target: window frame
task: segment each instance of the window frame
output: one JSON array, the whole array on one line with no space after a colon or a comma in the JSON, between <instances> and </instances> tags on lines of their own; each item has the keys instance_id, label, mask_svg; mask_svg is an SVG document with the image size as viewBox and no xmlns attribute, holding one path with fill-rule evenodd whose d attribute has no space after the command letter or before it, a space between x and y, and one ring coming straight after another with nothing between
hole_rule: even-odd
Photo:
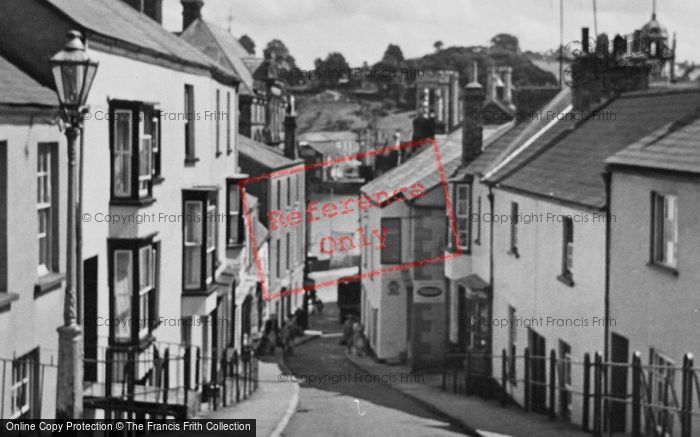
<instances>
[{"instance_id":1,"label":"window frame","mask_svg":"<svg viewBox=\"0 0 700 437\"><path fill-rule=\"evenodd\" d=\"M472 198L472 184L468 182L459 182L454 184L453 189L453 200L455 220L456 230L455 228L456 234L451 236L454 238L456 237L456 241L453 242L454 247L465 253L470 253L471 247L471 239L472 233L470 216L471 218ZM460 215L460 203L466 202L463 212ZM460 235L462 232L466 233L465 241L462 243ZM466 195L466 199L460 199L460 193L462 190ZM464 230L460 230L460 224L464 225Z\"/></svg>"},{"instance_id":2,"label":"window frame","mask_svg":"<svg viewBox=\"0 0 700 437\"><path fill-rule=\"evenodd\" d=\"M218 157L222 155L221 148L221 122L220 118L221 110L221 90L217 88L215 92L215 103L216 107L215 126L215 133L216 137L215 140L216 150L215 157Z\"/></svg>"},{"instance_id":3,"label":"window frame","mask_svg":"<svg viewBox=\"0 0 700 437\"><path fill-rule=\"evenodd\" d=\"M482 228L481 224L482 212L482 195L478 195L476 204L477 212L475 217L476 229L476 233L475 231L476 236L472 243L477 245L481 245L481 232Z\"/></svg>"},{"instance_id":4,"label":"window frame","mask_svg":"<svg viewBox=\"0 0 700 437\"><path fill-rule=\"evenodd\" d=\"M245 188L239 185L241 179L235 178L227 178L226 209L226 242L228 248L240 246L245 243L246 239L245 230L242 195L246 195ZM236 192L236 209L234 209L231 200L231 195ZM235 225L237 234L234 239L232 229ZM232 221L236 215L235 224Z\"/></svg>"},{"instance_id":5,"label":"window frame","mask_svg":"<svg viewBox=\"0 0 700 437\"><path fill-rule=\"evenodd\" d=\"M201 187L192 189L186 189L182 191L182 209L183 213L182 238L182 287L183 293L189 293L206 292L216 279L216 270L220 264L218 258L219 251L218 246L218 187ZM198 285L188 284L187 279L187 247L193 247L193 243L199 247L199 268L200 268ZM201 227L197 232L201 240L198 244L187 241L187 227L190 223ZM192 223L187 213L187 204L200 204L201 217ZM212 241L210 246L208 237L211 227L213 228ZM209 264L211 268L211 275L207 275Z\"/></svg>"},{"instance_id":6,"label":"window frame","mask_svg":"<svg viewBox=\"0 0 700 437\"><path fill-rule=\"evenodd\" d=\"M678 265L679 237L679 206L678 195L674 193L663 193L652 191L651 196L651 227L650 250L650 264L677 272ZM668 214L669 209L668 202L669 199L673 199L673 217L669 219ZM673 247L673 258L669 261L667 252L669 242ZM670 242L666 233L670 230L666 228L669 220L672 227L671 231L673 234Z\"/></svg>"},{"instance_id":7,"label":"window frame","mask_svg":"<svg viewBox=\"0 0 700 437\"><path fill-rule=\"evenodd\" d=\"M128 256L129 272L127 280L129 285L129 300L128 317L131 323L125 326L120 323L111 323L109 327L109 345L141 345L149 342L153 337L153 332L159 325L160 277L160 263L161 245L160 241L156 241L156 234L144 238L132 239L108 239L108 263L109 313L111 321L120 319L121 315L117 313L117 291L116 282L118 254L124 254ZM142 271L144 267L148 269L148 277L146 282L142 276ZM144 265L142 256L148 252L148 266ZM126 335L120 336L117 328L127 330Z\"/></svg>"},{"instance_id":8,"label":"window frame","mask_svg":"<svg viewBox=\"0 0 700 437\"><path fill-rule=\"evenodd\" d=\"M227 103L226 101L227 106L226 121L227 143L227 155L229 155L233 152L232 145L232 134L231 136L232 131L231 108L232 108L231 103L231 91L227 91Z\"/></svg>"},{"instance_id":9,"label":"window frame","mask_svg":"<svg viewBox=\"0 0 700 437\"><path fill-rule=\"evenodd\" d=\"M519 205L517 202L511 201L510 204L510 224L509 245L509 249L508 253L519 259L520 256L518 249L518 243Z\"/></svg>"},{"instance_id":10,"label":"window frame","mask_svg":"<svg viewBox=\"0 0 700 437\"><path fill-rule=\"evenodd\" d=\"M574 222L572 217L568 216L563 218L562 225L562 241L561 264L561 272L557 279L569 286L574 286L573 275L574 238Z\"/></svg>"},{"instance_id":11,"label":"window frame","mask_svg":"<svg viewBox=\"0 0 700 437\"><path fill-rule=\"evenodd\" d=\"M59 187L58 144L52 142L48 143L37 143L37 171L36 180L37 184L36 197L37 218L38 222L37 233L38 246L37 273L40 277L59 271L59 251L58 206ZM45 255L47 259L42 259L41 245L42 235L46 243ZM46 222L45 231L41 233L42 212L45 212ZM40 168L42 156L46 156L45 169ZM48 196L48 201L40 202L40 193ZM41 180L45 180L46 184L42 190Z\"/></svg>"},{"instance_id":12,"label":"window frame","mask_svg":"<svg viewBox=\"0 0 700 437\"><path fill-rule=\"evenodd\" d=\"M195 133L196 107L195 102L196 102L194 85L190 84L184 84L184 104L183 104L185 115L184 131L185 133L185 164L191 165L198 161L196 154L196 138Z\"/></svg>"},{"instance_id":13,"label":"window frame","mask_svg":"<svg viewBox=\"0 0 700 437\"><path fill-rule=\"evenodd\" d=\"M161 166L162 144L160 116L161 112L152 105L140 101L110 100L109 104L110 158L110 204L127 204L146 205L153 202L153 184L161 181ZM127 148L117 148L119 130L117 126L124 120L129 120L127 135L129 142ZM128 169L128 175L124 176L123 184L117 184L117 162L122 163L127 162L125 169ZM141 165L145 155L148 160L148 174L143 174ZM148 140L147 153L143 153L143 143ZM121 189L121 185L125 185L126 189Z\"/></svg>"},{"instance_id":14,"label":"window frame","mask_svg":"<svg viewBox=\"0 0 700 437\"><path fill-rule=\"evenodd\" d=\"M380 262L383 265L398 265L402 263L402 222L401 218L391 217L381 218L380 223L380 228L382 232L385 228L387 229L386 242L386 247L381 249ZM389 240L391 233L391 227L390 223L398 223L397 229L398 239L397 237L398 245L398 258L387 258L385 250L389 246L390 240Z\"/></svg>"}]
</instances>

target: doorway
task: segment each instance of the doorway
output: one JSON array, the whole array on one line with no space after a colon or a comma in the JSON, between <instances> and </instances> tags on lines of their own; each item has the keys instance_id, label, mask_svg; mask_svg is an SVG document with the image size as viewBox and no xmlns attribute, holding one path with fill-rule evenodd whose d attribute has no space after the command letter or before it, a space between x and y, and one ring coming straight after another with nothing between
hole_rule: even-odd
<instances>
[{"instance_id":1,"label":"doorway","mask_svg":"<svg viewBox=\"0 0 700 437\"><path fill-rule=\"evenodd\" d=\"M610 389L611 398L620 400L619 402L612 399L610 407L610 427L612 432L624 432L626 423L626 405L628 377L628 368L623 365L619 366L615 365L610 369L611 378ZM614 363L627 364L629 361L629 339L612 332L611 341L611 361Z\"/></svg>"},{"instance_id":2,"label":"doorway","mask_svg":"<svg viewBox=\"0 0 700 437\"><path fill-rule=\"evenodd\" d=\"M533 411L544 413L547 411L546 398L546 363L546 345L545 338L530 328L529 333L529 343L531 372L530 377L531 406Z\"/></svg>"},{"instance_id":3,"label":"doorway","mask_svg":"<svg viewBox=\"0 0 700 437\"><path fill-rule=\"evenodd\" d=\"M84 381L97 382L98 334L97 324L98 310L98 257L95 256L83 261L83 292L84 318L83 322L84 336Z\"/></svg>"}]
</instances>

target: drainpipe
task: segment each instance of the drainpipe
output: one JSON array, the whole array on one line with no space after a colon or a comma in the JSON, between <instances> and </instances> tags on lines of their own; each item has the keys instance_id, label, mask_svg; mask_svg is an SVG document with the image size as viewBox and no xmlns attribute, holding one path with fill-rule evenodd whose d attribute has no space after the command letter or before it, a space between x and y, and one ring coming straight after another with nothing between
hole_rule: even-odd
<instances>
[{"instance_id":1,"label":"drainpipe","mask_svg":"<svg viewBox=\"0 0 700 437\"><path fill-rule=\"evenodd\" d=\"M489 280L490 288L489 293L489 305L490 317L493 318L494 283L494 222L495 221L491 219L489 225L490 229L489 236ZM492 184L488 184L489 191L488 196L491 218L493 217L494 213L494 199L493 186ZM489 340L491 352L493 355L493 331L491 331ZM505 387L502 388L505 392Z\"/></svg>"},{"instance_id":2,"label":"drainpipe","mask_svg":"<svg viewBox=\"0 0 700 437\"><path fill-rule=\"evenodd\" d=\"M611 240L611 183L612 173L607 169L602 175L604 180L606 196L604 211L606 213L605 228L605 282L604 305L605 318L606 322L604 325L604 361L608 362L609 352L609 334L610 300L610 262Z\"/></svg>"}]
</instances>

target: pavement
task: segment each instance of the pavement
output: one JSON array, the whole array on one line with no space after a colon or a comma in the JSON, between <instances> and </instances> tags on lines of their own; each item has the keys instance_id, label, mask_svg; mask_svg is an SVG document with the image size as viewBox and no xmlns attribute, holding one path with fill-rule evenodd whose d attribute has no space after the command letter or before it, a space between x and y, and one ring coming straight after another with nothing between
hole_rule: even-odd
<instances>
[{"instance_id":1,"label":"pavement","mask_svg":"<svg viewBox=\"0 0 700 437\"><path fill-rule=\"evenodd\" d=\"M570 423L549 420L547 416L534 413L527 413L515 406L504 407L497 401L486 400L475 396L468 396L441 390L441 374L413 374L409 368L404 366L379 363L368 357L358 357L346 353L346 358L365 372L376 375L394 374L396 383L391 383L391 387L407 396L425 404L426 406L447 417L453 422L475 430L482 437L499 437L503 436L522 437L590 437L589 433L584 432Z\"/></svg>"},{"instance_id":2,"label":"pavement","mask_svg":"<svg viewBox=\"0 0 700 437\"><path fill-rule=\"evenodd\" d=\"M201 414L198 418L207 419L256 419L256 435L276 437L280 435L296 410L299 399L299 384L295 382L288 382L281 376L285 373L279 368L284 366L280 352L277 352L275 361L259 361L258 366L259 384L257 390L245 400L232 406Z\"/></svg>"}]
</instances>

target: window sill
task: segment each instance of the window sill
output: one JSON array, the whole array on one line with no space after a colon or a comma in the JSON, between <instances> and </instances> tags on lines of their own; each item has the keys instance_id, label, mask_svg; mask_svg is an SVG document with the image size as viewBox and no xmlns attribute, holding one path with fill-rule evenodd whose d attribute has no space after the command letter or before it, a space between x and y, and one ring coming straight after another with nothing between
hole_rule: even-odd
<instances>
[{"instance_id":1,"label":"window sill","mask_svg":"<svg viewBox=\"0 0 700 437\"><path fill-rule=\"evenodd\" d=\"M668 266L661 264L651 262L647 262L647 267L651 268L660 272L672 275L676 277L680 276L679 275L679 271L676 268Z\"/></svg>"},{"instance_id":2,"label":"window sill","mask_svg":"<svg viewBox=\"0 0 700 437\"><path fill-rule=\"evenodd\" d=\"M142 207L149 206L155 203L156 199L152 197L147 198L138 199L118 198L112 198L110 201L110 206L131 206Z\"/></svg>"},{"instance_id":3,"label":"window sill","mask_svg":"<svg viewBox=\"0 0 700 437\"><path fill-rule=\"evenodd\" d=\"M15 293L1 292L0 293L0 312L2 312L10 308L12 302L19 299L19 295Z\"/></svg>"},{"instance_id":4,"label":"window sill","mask_svg":"<svg viewBox=\"0 0 700 437\"><path fill-rule=\"evenodd\" d=\"M506 253L509 255L513 256L517 259L521 258L520 257L519 253L517 248L512 248Z\"/></svg>"},{"instance_id":5,"label":"window sill","mask_svg":"<svg viewBox=\"0 0 700 437\"><path fill-rule=\"evenodd\" d=\"M185 166L194 166L199 160L199 158L195 157L187 157L184 162L185 164Z\"/></svg>"},{"instance_id":6,"label":"window sill","mask_svg":"<svg viewBox=\"0 0 700 437\"><path fill-rule=\"evenodd\" d=\"M160 184L165 181L165 178L163 176L159 175L158 176L154 176L152 179L152 184L155 185L156 185Z\"/></svg>"},{"instance_id":7,"label":"window sill","mask_svg":"<svg viewBox=\"0 0 700 437\"><path fill-rule=\"evenodd\" d=\"M34 289L34 297L36 298L41 296L49 292L60 288L62 283L65 278L65 274L55 273L49 273L40 277L35 284Z\"/></svg>"},{"instance_id":8,"label":"window sill","mask_svg":"<svg viewBox=\"0 0 700 437\"><path fill-rule=\"evenodd\" d=\"M467 255L471 255L471 249L469 248L459 248L452 246L448 246L447 251L448 252L452 254Z\"/></svg>"},{"instance_id":9,"label":"window sill","mask_svg":"<svg viewBox=\"0 0 700 437\"><path fill-rule=\"evenodd\" d=\"M240 249L244 247L246 243L242 242L240 243L227 243L226 248L227 249Z\"/></svg>"},{"instance_id":10,"label":"window sill","mask_svg":"<svg viewBox=\"0 0 700 437\"><path fill-rule=\"evenodd\" d=\"M137 342L129 341L114 341L110 346L111 349L116 352L120 352L135 351L139 352L143 351L147 348L154 343L155 339L151 331L148 334L141 338Z\"/></svg>"},{"instance_id":11,"label":"window sill","mask_svg":"<svg viewBox=\"0 0 700 437\"><path fill-rule=\"evenodd\" d=\"M575 284L571 275L569 274L561 274L557 276L557 280L572 288Z\"/></svg>"}]
</instances>

